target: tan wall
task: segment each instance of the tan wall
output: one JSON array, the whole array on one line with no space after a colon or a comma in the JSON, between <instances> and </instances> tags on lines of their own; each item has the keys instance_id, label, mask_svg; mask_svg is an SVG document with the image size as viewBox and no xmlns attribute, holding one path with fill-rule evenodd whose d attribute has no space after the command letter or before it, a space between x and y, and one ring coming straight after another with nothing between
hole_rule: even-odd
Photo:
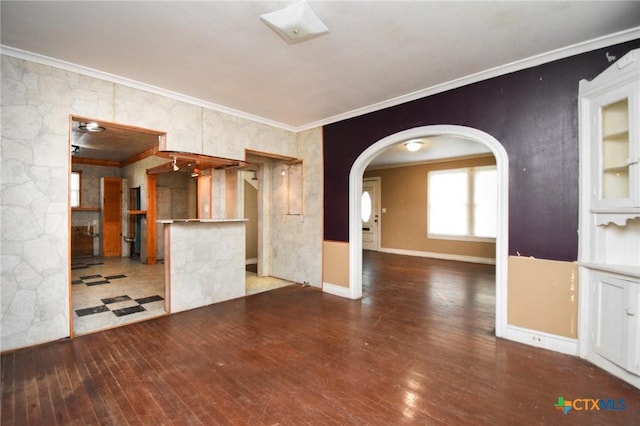
<instances>
[{"instance_id":1,"label":"tan wall","mask_svg":"<svg viewBox=\"0 0 640 426\"><path fill-rule=\"evenodd\" d=\"M529 329L572 338L577 338L578 294L578 270L575 262L555 261L525 257L512 257L508 260L508 324Z\"/></svg>"},{"instance_id":2,"label":"tan wall","mask_svg":"<svg viewBox=\"0 0 640 426\"><path fill-rule=\"evenodd\" d=\"M349 288L349 243L333 241L323 241L323 283L335 285Z\"/></svg>"},{"instance_id":3,"label":"tan wall","mask_svg":"<svg viewBox=\"0 0 640 426\"><path fill-rule=\"evenodd\" d=\"M246 259L257 259L258 255L258 190L244 180L244 208L245 218L248 219L246 226Z\"/></svg>"},{"instance_id":4,"label":"tan wall","mask_svg":"<svg viewBox=\"0 0 640 426\"><path fill-rule=\"evenodd\" d=\"M492 156L479 158L408 166L368 171L364 172L364 177L381 177L381 207L386 209L386 213L382 213L381 226L381 247L387 249L397 249L478 257L495 259L495 243L458 241L431 239L427 237L427 225L428 171L497 164Z\"/></svg>"}]
</instances>

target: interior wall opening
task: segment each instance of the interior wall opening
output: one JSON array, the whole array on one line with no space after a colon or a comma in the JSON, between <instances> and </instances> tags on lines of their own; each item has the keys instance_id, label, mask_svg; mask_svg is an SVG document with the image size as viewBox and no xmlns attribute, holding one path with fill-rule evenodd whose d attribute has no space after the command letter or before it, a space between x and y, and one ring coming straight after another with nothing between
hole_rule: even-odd
<instances>
[{"instance_id":1,"label":"interior wall opening","mask_svg":"<svg viewBox=\"0 0 640 426\"><path fill-rule=\"evenodd\" d=\"M166 135L162 132L76 116L70 118L69 132L71 176L69 213L70 217L70 299L71 336L94 332L166 314L168 310L162 256L156 256L156 232L155 221L157 208L155 176L147 176L146 169L167 162L156 155Z\"/></svg>"},{"instance_id":2,"label":"interior wall opening","mask_svg":"<svg viewBox=\"0 0 640 426\"><path fill-rule=\"evenodd\" d=\"M295 158L257 151L247 150L245 157L248 166L242 168L238 180L238 210L247 221L246 226L246 245L245 249L246 277L246 296L290 285L293 283L274 275L274 268L272 256L272 246L270 242L273 236L276 218L281 214L280 207L282 195L282 181L284 177L283 172L288 164L299 161Z\"/></svg>"},{"instance_id":3,"label":"interior wall opening","mask_svg":"<svg viewBox=\"0 0 640 426\"><path fill-rule=\"evenodd\" d=\"M349 231L350 235L349 254L349 298L362 298L362 269L363 247L362 205L363 179L370 164L376 164L376 157L384 157L385 150L388 153L396 149L406 148L405 144L409 141L446 136L456 138L474 143L486 153L490 153L495 158L497 177L497 219L495 245L495 335L502 337L506 331L507 254L508 210L508 161L506 152L500 143L489 135L478 130L460 126L444 125L437 125L411 129L392 135L377 142L360 155L351 170L349 187L350 195ZM380 221L384 223L384 212Z\"/></svg>"}]
</instances>

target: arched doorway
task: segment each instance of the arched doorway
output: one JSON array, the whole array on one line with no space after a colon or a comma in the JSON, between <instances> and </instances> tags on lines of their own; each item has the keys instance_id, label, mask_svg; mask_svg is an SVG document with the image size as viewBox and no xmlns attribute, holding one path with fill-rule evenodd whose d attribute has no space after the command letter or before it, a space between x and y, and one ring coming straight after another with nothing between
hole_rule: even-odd
<instances>
[{"instance_id":1,"label":"arched doorway","mask_svg":"<svg viewBox=\"0 0 640 426\"><path fill-rule=\"evenodd\" d=\"M498 180L498 207L496 247L496 312L495 316L496 336L505 337L507 330L507 272L508 250L508 156L503 146L492 136L479 130L467 127L454 125L434 125L409 129L386 137L378 141L365 150L355 161L350 171L349 186L349 297L356 300L362 296L362 229L360 213L363 174L368 164L386 148L410 139L442 135L449 135L469 139L487 146L495 156Z\"/></svg>"}]
</instances>

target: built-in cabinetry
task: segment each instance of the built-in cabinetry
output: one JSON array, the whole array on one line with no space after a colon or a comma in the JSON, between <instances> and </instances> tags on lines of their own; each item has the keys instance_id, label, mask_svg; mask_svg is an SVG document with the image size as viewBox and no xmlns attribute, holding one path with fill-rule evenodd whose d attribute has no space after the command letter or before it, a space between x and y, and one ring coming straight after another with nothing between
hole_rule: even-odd
<instances>
[{"instance_id":1,"label":"built-in cabinetry","mask_svg":"<svg viewBox=\"0 0 640 426\"><path fill-rule=\"evenodd\" d=\"M91 257L94 255L94 239L93 235L89 233L87 226L71 226L71 254L72 258Z\"/></svg>"},{"instance_id":2,"label":"built-in cabinetry","mask_svg":"<svg viewBox=\"0 0 640 426\"><path fill-rule=\"evenodd\" d=\"M101 214L101 207L82 206L72 208L71 245L71 254L72 258L90 257L99 255L99 226Z\"/></svg>"},{"instance_id":3,"label":"built-in cabinetry","mask_svg":"<svg viewBox=\"0 0 640 426\"><path fill-rule=\"evenodd\" d=\"M581 356L634 385L640 387L640 125L640 50L634 50L621 58L593 80L580 82L580 218L579 223L580 307L579 347Z\"/></svg>"},{"instance_id":4,"label":"built-in cabinetry","mask_svg":"<svg viewBox=\"0 0 640 426\"><path fill-rule=\"evenodd\" d=\"M603 357L615 364L635 374L640 374L640 352L638 348L640 341L638 337L638 303L640 295L638 283L620 276L597 271L592 274L593 292L594 293L592 311L594 318L591 334L593 349L598 355Z\"/></svg>"}]
</instances>

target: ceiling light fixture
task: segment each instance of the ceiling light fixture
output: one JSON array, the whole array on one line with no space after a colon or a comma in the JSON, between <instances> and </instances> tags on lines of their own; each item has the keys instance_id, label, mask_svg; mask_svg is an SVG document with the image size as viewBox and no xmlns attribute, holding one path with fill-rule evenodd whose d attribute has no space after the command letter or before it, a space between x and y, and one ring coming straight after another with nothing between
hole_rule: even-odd
<instances>
[{"instance_id":1,"label":"ceiling light fixture","mask_svg":"<svg viewBox=\"0 0 640 426\"><path fill-rule=\"evenodd\" d=\"M98 125L100 124L96 122L90 122L84 123L80 122L78 128L79 130L87 132L102 132L106 130L106 128L102 126Z\"/></svg>"},{"instance_id":2,"label":"ceiling light fixture","mask_svg":"<svg viewBox=\"0 0 640 426\"><path fill-rule=\"evenodd\" d=\"M174 156L173 159L173 163L172 167L174 172L180 171L179 170L179 166L177 164L177 157Z\"/></svg>"},{"instance_id":3,"label":"ceiling light fixture","mask_svg":"<svg viewBox=\"0 0 640 426\"><path fill-rule=\"evenodd\" d=\"M303 0L276 11L259 16L264 22L281 36L286 42L291 44L306 40L328 33L329 31L325 25L314 13L305 0Z\"/></svg>"},{"instance_id":4,"label":"ceiling light fixture","mask_svg":"<svg viewBox=\"0 0 640 426\"><path fill-rule=\"evenodd\" d=\"M419 151L423 144L423 142L419 140L412 140L408 141L403 144L406 148L408 151L413 152Z\"/></svg>"}]
</instances>

